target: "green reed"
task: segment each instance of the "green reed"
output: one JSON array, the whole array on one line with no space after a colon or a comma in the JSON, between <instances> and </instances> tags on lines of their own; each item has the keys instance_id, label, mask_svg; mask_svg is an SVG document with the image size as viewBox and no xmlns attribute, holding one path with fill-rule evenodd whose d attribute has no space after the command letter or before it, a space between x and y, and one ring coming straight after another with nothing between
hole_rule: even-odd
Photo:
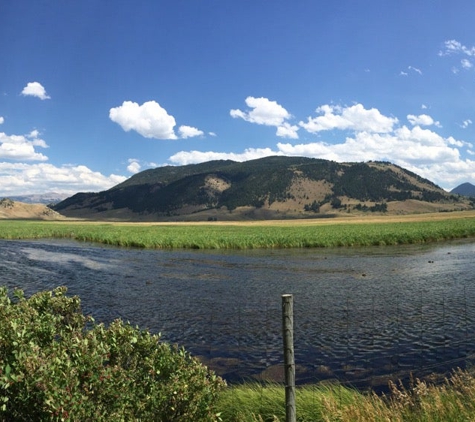
<instances>
[{"instance_id":1,"label":"green reed","mask_svg":"<svg viewBox=\"0 0 475 422\"><path fill-rule=\"evenodd\" d=\"M415 380L410 387L406 388L401 385L390 383L390 393L380 397L371 392L361 392L335 384L320 384L298 387L296 393L296 408L297 422L328 422L332 421L347 422L422 422L473 421L475 417L475 379L472 372L456 370L443 384L437 385ZM232 422L285 422L284 386L275 384L265 385L248 383L230 387L221 393L217 406L223 421Z\"/></svg>"},{"instance_id":2,"label":"green reed","mask_svg":"<svg viewBox=\"0 0 475 422\"><path fill-rule=\"evenodd\" d=\"M42 239L47 238L68 239L126 247L153 248L167 249L174 248L197 249L242 249L265 248L310 248L408 244L432 242L460 238L475 237L475 217L470 218L450 219L438 221L315 224L298 223L274 224L204 224L200 225L186 224L154 225L107 223L49 222L6 220L0 221L0 239Z\"/></svg>"}]
</instances>

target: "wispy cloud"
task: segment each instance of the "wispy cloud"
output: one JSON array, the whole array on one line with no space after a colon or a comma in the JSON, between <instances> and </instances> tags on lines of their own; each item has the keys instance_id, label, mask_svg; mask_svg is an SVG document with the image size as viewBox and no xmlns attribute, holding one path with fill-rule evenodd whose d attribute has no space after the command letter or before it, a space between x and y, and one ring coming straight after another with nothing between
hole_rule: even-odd
<instances>
[{"instance_id":1,"label":"wispy cloud","mask_svg":"<svg viewBox=\"0 0 475 422\"><path fill-rule=\"evenodd\" d=\"M421 70L418 68L412 66L408 66L408 70L411 70L416 73L420 75L422 75L423 74Z\"/></svg>"},{"instance_id":2,"label":"wispy cloud","mask_svg":"<svg viewBox=\"0 0 475 422\"><path fill-rule=\"evenodd\" d=\"M458 41L454 40L449 40L444 42L443 47L439 52L439 56L443 57L446 56L466 56L460 60L460 62L452 66L451 69L452 73L457 74L460 72L460 69L467 70L471 69L473 67L473 63L470 59L475 56L475 47L468 47L464 45Z\"/></svg>"},{"instance_id":3,"label":"wispy cloud","mask_svg":"<svg viewBox=\"0 0 475 422\"><path fill-rule=\"evenodd\" d=\"M472 120L468 119L467 119L462 122L461 127L465 129L466 128L473 123Z\"/></svg>"},{"instance_id":4,"label":"wispy cloud","mask_svg":"<svg viewBox=\"0 0 475 422\"><path fill-rule=\"evenodd\" d=\"M451 39L453 40L448 40L444 42L443 47L439 52L439 56L445 56L455 54L461 54L473 57L475 56L475 47L467 47L458 41Z\"/></svg>"}]
</instances>

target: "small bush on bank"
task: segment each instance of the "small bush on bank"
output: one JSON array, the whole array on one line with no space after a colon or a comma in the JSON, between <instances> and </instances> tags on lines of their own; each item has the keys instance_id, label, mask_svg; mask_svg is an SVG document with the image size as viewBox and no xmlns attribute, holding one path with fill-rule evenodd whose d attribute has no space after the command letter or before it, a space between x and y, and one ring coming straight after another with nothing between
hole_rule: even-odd
<instances>
[{"instance_id":1,"label":"small bush on bank","mask_svg":"<svg viewBox=\"0 0 475 422\"><path fill-rule=\"evenodd\" d=\"M139 420L154 421L212 421L219 420L214 407L219 392L224 386L224 382L182 349L161 342L158 336L116 320L108 327L95 323L91 317L84 316L80 311L80 298L66 296L66 288L62 287L50 292L41 292L26 299L20 289L16 291L11 299L6 288L0 288L0 421L30 420L121 421Z\"/></svg>"}]
</instances>

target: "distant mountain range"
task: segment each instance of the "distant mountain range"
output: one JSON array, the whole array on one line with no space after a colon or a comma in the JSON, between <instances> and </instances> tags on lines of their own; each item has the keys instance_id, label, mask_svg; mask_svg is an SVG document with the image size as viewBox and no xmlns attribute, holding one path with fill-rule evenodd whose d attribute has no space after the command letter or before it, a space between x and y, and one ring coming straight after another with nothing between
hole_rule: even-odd
<instances>
[{"instance_id":1,"label":"distant mountain range","mask_svg":"<svg viewBox=\"0 0 475 422\"><path fill-rule=\"evenodd\" d=\"M51 204L55 204L67 198L68 195L56 193L52 192L53 193L37 194L17 196L8 196L8 199L19 202L33 204L43 204L47 205Z\"/></svg>"},{"instance_id":2,"label":"distant mountain range","mask_svg":"<svg viewBox=\"0 0 475 422\"><path fill-rule=\"evenodd\" d=\"M387 162L343 163L311 158L274 156L245 162L222 160L183 166L167 166L143 171L108 190L96 193L79 193L56 204L53 209L67 217L107 220L147 221L222 220L329 217L342 213L362 213L367 212L390 213L402 213L458 210L471 208L474 204L467 198L448 193L430 181L396 165Z\"/></svg>"},{"instance_id":3,"label":"distant mountain range","mask_svg":"<svg viewBox=\"0 0 475 422\"><path fill-rule=\"evenodd\" d=\"M451 193L461 195L472 197L475 197L475 187L473 184L469 183L463 183L452 190Z\"/></svg>"}]
</instances>

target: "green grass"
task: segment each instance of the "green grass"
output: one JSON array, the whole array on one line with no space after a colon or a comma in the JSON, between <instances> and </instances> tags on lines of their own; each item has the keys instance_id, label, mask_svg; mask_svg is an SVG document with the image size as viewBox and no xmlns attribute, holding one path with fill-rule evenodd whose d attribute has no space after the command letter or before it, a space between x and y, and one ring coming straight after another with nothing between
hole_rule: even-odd
<instances>
[{"instance_id":1,"label":"green grass","mask_svg":"<svg viewBox=\"0 0 475 422\"><path fill-rule=\"evenodd\" d=\"M475 421L475 377L469 372L458 371L442 385L432 385L416 380L409 389L391 384L391 394L384 396L378 396L372 393L364 393L337 385L305 386L296 389L296 409L297 421L304 422L336 421L343 422L450 422ZM222 420L228 422L285 422L284 386L272 385L246 384L230 387L221 393L218 405Z\"/></svg>"},{"instance_id":2,"label":"green grass","mask_svg":"<svg viewBox=\"0 0 475 422\"><path fill-rule=\"evenodd\" d=\"M277 224L178 224L170 225L104 223L52 222L5 220L0 221L0 239L37 239L46 238L69 239L127 247L153 248L218 249L289 248L345 247L352 246L392 245L432 242L460 238L475 237L475 217L468 218L450 218L438 221L423 221L352 223L316 224L295 223Z\"/></svg>"}]
</instances>

